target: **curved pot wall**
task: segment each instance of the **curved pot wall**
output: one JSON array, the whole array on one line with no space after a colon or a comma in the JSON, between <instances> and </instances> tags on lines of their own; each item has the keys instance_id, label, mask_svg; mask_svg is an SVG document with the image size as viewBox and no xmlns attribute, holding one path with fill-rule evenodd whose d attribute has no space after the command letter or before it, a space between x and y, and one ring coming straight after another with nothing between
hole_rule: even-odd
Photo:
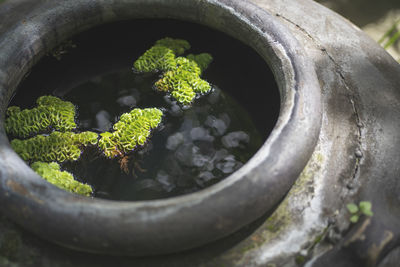
<instances>
[{"instance_id":1,"label":"curved pot wall","mask_svg":"<svg viewBox=\"0 0 400 267\"><path fill-rule=\"evenodd\" d=\"M86 1L4 0L0 6L0 97L2 114L22 77L42 56L74 33L120 19L165 17L197 22L225 32L250 45L269 63L279 85L282 103L279 121L270 137L256 155L240 170L224 181L206 190L190 195L162 201L123 203L78 197L56 189L44 182L31 171L10 148L5 135L1 135L0 157L1 211L26 228L45 238L78 249L102 252L141 255L172 252L207 244L192 250L164 256L136 258L114 257L77 253L41 242L29 242L31 237L6 220L0 221L0 229L17 232L25 242L16 251L23 255L41 251L35 259L17 258L21 266L92 266L114 266L116 261L123 266L331 266L392 266L399 256L400 216L399 202L400 92L400 66L379 46L351 23L311 0L287 0L215 1L208 0L174 1ZM358 223L351 223L346 204L370 201L374 216L360 216ZM241 228L268 210L270 214L259 219L249 227ZM175 232L167 236L165 229ZM0 255L4 255L1 244ZM6 238L0 235L0 242Z\"/></svg>"},{"instance_id":2,"label":"curved pot wall","mask_svg":"<svg viewBox=\"0 0 400 267\"><path fill-rule=\"evenodd\" d=\"M162 254L185 250L203 245L229 235L258 218L278 203L290 188L308 161L318 139L321 122L320 88L311 61L305 57L303 49L289 31L273 16L249 2L237 1L134 1L71 1L48 2L38 6L24 22L8 29L0 36L1 103L2 117L9 101L21 79L44 54L74 34L101 24L117 20L143 18L172 18L191 21L215 28L231 35L253 47L269 64L279 85L281 97L281 110L278 122L267 141L253 157L243 167L223 181L205 190L184 196L164 200L135 202L121 202L82 197L59 190L38 177L12 150L2 128L0 160L0 193L3 212L19 224L48 240L80 250L116 254L139 255Z\"/></svg>"}]
</instances>

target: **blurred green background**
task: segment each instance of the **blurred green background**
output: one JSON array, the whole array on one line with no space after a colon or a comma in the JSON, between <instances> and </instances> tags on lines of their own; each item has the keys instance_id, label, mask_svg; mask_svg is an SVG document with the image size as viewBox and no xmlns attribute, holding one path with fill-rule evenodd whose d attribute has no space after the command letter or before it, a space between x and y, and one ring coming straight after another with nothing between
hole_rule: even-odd
<instances>
[{"instance_id":1,"label":"blurred green background","mask_svg":"<svg viewBox=\"0 0 400 267\"><path fill-rule=\"evenodd\" d=\"M379 1L367 0L316 0L316 1L340 14L362 29L365 32L372 38L379 43L398 61L400 61L400 0L383 0Z\"/></svg>"}]
</instances>

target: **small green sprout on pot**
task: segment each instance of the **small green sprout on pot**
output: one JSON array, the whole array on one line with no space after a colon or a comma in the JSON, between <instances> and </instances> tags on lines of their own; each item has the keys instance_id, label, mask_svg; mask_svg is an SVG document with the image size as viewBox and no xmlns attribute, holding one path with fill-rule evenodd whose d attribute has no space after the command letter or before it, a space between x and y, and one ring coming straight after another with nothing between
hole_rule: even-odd
<instances>
[{"instance_id":1,"label":"small green sprout on pot","mask_svg":"<svg viewBox=\"0 0 400 267\"><path fill-rule=\"evenodd\" d=\"M356 223L362 215L368 216L372 216L373 214L372 209L371 211L372 206L371 202L367 201L361 201L357 207L357 205L353 203L347 204L347 208L351 214L350 220L352 223Z\"/></svg>"},{"instance_id":2,"label":"small green sprout on pot","mask_svg":"<svg viewBox=\"0 0 400 267\"><path fill-rule=\"evenodd\" d=\"M212 57L209 53L204 53L196 55L190 54L186 57L175 57L182 54L190 48L190 44L184 40L168 38L169 37L156 41L155 45L148 50L134 62L134 70L138 72L152 72L159 71L163 73L161 79L155 83L155 87L160 91L168 92L180 103L184 105L188 105L192 103L197 94L199 95L207 93L211 90L210 84L199 77L212 61Z\"/></svg>"}]
</instances>

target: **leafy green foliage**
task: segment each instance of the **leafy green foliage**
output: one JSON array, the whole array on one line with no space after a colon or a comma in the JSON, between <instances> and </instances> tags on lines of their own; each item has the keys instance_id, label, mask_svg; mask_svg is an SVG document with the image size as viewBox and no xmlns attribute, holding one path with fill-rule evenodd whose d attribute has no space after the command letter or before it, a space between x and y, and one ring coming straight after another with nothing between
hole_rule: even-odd
<instances>
[{"instance_id":1,"label":"leafy green foliage","mask_svg":"<svg viewBox=\"0 0 400 267\"><path fill-rule=\"evenodd\" d=\"M134 69L139 72L150 72L161 71L163 72L175 69L176 67L175 56L183 54L186 50L190 48L190 44L185 40L178 39L174 39L167 37L157 41L154 46L153 46L148 50L134 62Z\"/></svg>"},{"instance_id":2,"label":"leafy green foliage","mask_svg":"<svg viewBox=\"0 0 400 267\"><path fill-rule=\"evenodd\" d=\"M127 113L125 113L121 116L119 121L113 125L114 132L106 132L102 133L98 145L107 157L112 157L121 156L133 150L138 146L142 146L146 143L149 136L150 136L151 130L157 127L161 121L163 115L162 111L156 108L149 108L143 109L137 108Z\"/></svg>"},{"instance_id":3,"label":"leafy green foliage","mask_svg":"<svg viewBox=\"0 0 400 267\"><path fill-rule=\"evenodd\" d=\"M88 185L76 181L71 173L65 171L61 171L59 164L53 162L49 163L39 162L34 162L31 166L32 169L47 181L60 188L71 192L87 196L90 196L92 192L92 188Z\"/></svg>"},{"instance_id":4,"label":"leafy green foliage","mask_svg":"<svg viewBox=\"0 0 400 267\"><path fill-rule=\"evenodd\" d=\"M205 81L200 78L201 68L193 61L187 59L183 57L179 57L176 59L177 65L177 69L164 73L163 77L155 83L156 88L161 91L167 91L171 92L172 96L176 99L181 103L186 105L191 103L195 97L197 93L205 93L212 89L208 82Z\"/></svg>"},{"instance_id":5,"label":"leafy green foliage","mask_svg":"<svg viewBox=\"0 0 400 267\"><path fill-rule=\"evenodd\" d=\"M189 84L185 81L178 80L174 86L174 90L171 93L171 95L181 103L181 104L188 105L192 102L196 95L192 88Z\"/></svg>"},{"instance_id":6,"label":"leafy green foliage","mask_svg":"<svg viewBox=\"0 0 400 267\"><path fill-rule=\"evenodd\" d=\"M359 210L357 205L353 203L349 203L351 204L347 204L347 208L349 211L349 212L353 214L358 212Z\"/></svg>"},{"instance_id":7,"label":"leafy green foliage","mask_svg":"<svg viewBox=\"0 0 400 267\"><path fill-rule=\"evenodd\" d=\"M84 132L77 134L70 132L66 132L64 133L56 131L47 136L40 135L24 140L15 139L10 142L12 147L25 161L36 161L53 162L51 161L63 162L67 160L77 160L81 154L81 148L90 144L94 145L97 143L98 135L93 132Z\"/></svg>"},{"instance_id":8,"label":"leafy green foliage","mask_svg":"<svg viewBox=\"0 0 400 267\"><path fill-rule=\"evenodd\" d=\"M371 216L373 215L372 208L372 204L370 202L366 201L361 201L359 204L360 212L365 215L367 216Z\"/></svg>"},{"instance_id":9,"label":"leafy green foliage","mask_svg":"<svg viewBox=\"0 0 400 267\"><path fill-rule=\"evenodd\" d=\"M166 47L170 49L174 52L175 55L182 55L186 50L190 49L191 46L190 45L186 40L179 39L175 39L168 37L156 41L155 45L158 46L162 46Z\"/></svg>"},{"instance_id":10,"label":"leafy green foliage","mask_svg":"<svg viewBox=\"0 0 400 267\"><path fill-rule=\"evenodd\" d=\"M147 72L166 71L174 69L176 67L175 56L172 50L166 47L160 46L154 46L148 50L140 57L134 62L134 69L139 72Z\"/></svg>"},{"instance_id":11,"label":"leafy green foliage","mask_svg":"<svg viewBox=\"0 0 400 267\"><path fill-rule=\"evenodd\" d=\"M212 62L213 58L209 53L202 53L197 55L191 54L187 55L186 58L197 63L197 64L200 68L202 72L203 71L208 68L209 64Z\"/></svg>"},{"instance_id":12,"label":"leafy green foliage","mask_svg":"<svg viewBox=\"0 0 400 267\"><path fill-rule=\"evenodd\" d=\"M352 203L347 204L346 206L349 211L351 214L350 220L352 223L356 223L361 215L370 216L374 215L373 214L372 210L372 206L371 202L367 201L361 201L358 206L356 204Z\"/></svg>"},{"instance_id":13,"label":"leafy green foliage","mask_svg":"<svg viewBox=\"0 0 400 267\"><path fill-rule=\"evenodd\" d=\"M65 101L53 96L42 96L37 99L37 107L23 110L15 106L9 107L7 111L6 128L7 133L20 138L27 138L33 135L37 135L26 140L14 139L10 142L12 147L25 161L36 161L31 166L38 174L51 183L68 191L88 196L91 194L92 190L90 186L74 180L72 174L64 171L60 171L60 166L54 161L61 162L68 160L76 160L80 157L82 148L90 144L95 145L98 140L98 135L93 132L84 132L77 134L70 131L76 127L75 120L75 107L71 102ZM46 132L52 132L48 135L40 135Z\"/></svg>"},{"instance_id":14,"label":"leafy green foliage","mask_svg":"<svg viewBox=\"0 0 400 267\"><path fill-rule=\"evenodd\" d=\"M92 193L91 187L74 180L72 174L61 170L57 162L71 161L79 159L82 149L90 144L99 146L107 157L123 156L141 146L147 142L152 130L160 124L163 115L162 111L156 108L136 109L122 115L118 122L114 124L112 132L103 132L99 141L97 134L92 132L74 133L70 131L76 128L75 120L75 106L70 102L65 101L53 96L43 96L37 99L37 107L23 110L18 107L9 107L7 111L6 128L7 133L18 138L30 138L25 140L15 139L11 141L11 146L23 159L29 162L35 162L30 166L43 178L59 187L69 191L88 196ZM175 57L181 55L191 46L186 40L167 38L158 41L140 57L134 63L134 69L139 72L152 72L161 71L163 74L161 78L155 85L158 90L168 92L179 102L186 105L191 103L197 94L204 94L211 90L210 84L200 78L201 73L208 67L212 60L212 55L205 53L195 55L191 54L187 57ZM46 132L51 134L41 135Z\"/></svg>"},{"instance_id":15,"label":"leafy green foliage","mask_svg":"<svg viewBox=\"0 0 400 267\"><path fill-rule=\"evenodd\" d=\"M6 132L12 135L20 138L24 138L43 132L52 128L61 131L70 131L77 127L74 121L75 115L75 106L70 102L65 101L53 96L43 96L37 99L37 107L30 109L25 109L21 111L20 107L12 106L7 109L7 117L5 123Z\"/></svg>"},{"instance_id":16,"label":"leafy green foliage","mask_svg":"<svg viewBox=\"0 0 400 267\"><path fill-rule=\"evenodd\" d=\"M160 71L164 72L161 79L156 82L155 86L159 91L170 92L175 99L182 104L187 105L191 103L197 94L203 94L209 92L211 88L210 84L200 78L201 73L206 69L213 59L210 54L204 53L196 55L190 54L187 58L183 57L174 57L180 55L190 48L190 44L184 40L168 38L168 37L157 41L154 46L149 49L140 57L134 62L134 67L137 71L146 72Z\"/></svg>"}]
</instances>

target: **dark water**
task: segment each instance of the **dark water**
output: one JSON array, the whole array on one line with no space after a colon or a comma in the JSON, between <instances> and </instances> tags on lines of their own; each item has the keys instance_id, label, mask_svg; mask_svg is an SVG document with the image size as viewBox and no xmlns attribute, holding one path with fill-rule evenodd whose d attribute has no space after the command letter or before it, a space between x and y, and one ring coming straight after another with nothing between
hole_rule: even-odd
<instances>
[{"instance_id":1,"label":"dark water","mask_svg":"<svg viewBox=\"0 0 400 267\"><path fill-rule=\"evenodd\" d=\"M21 85L11 104L25 108L32 107L37 97L46 94L56 95L75 104L78 111L77 119L79 131L88 130L99 132L110 130L121 114L137 107L141 108L154 107L162 108L165 112L161 126L153 132L146 146L130 154L124 161L106 159L96 147L89 148L84 151L80 160L63 164L63 168L73 173L77 179L87 182L94 187L94 196L120 200L141 200L171 197L197 191L220 181L239 168L253 155L266 139L276 120L279 110L279 99L277 87L269 69L253 50L228 36L198 25L169 20L139 20L130 22L122 22L100 27L72 38L72 43L76 47L65 47L60 59L56 59L51 53L40 61ZM185 39L193 45L189 53L209 52L214 56L214 61L202 77L213 85L212 92L195 100L191 108L183 108L163 93L153 91L153 84L158 78L159 74L136 74L131 71L132 62L157 40L166 36Z\"/></svg>"}]
</instances>

